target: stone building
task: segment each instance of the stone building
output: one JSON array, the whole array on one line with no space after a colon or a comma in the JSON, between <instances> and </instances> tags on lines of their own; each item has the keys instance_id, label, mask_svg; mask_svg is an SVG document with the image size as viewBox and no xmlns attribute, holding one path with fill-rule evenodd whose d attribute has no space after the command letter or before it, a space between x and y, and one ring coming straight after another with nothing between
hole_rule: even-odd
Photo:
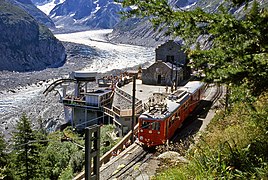
<instances>
[{"instance_id":1,"label":"stone building","mask_svg":"<svg viewBox=\"0 0 268 180\"><path fill-rule=\"evenodd\" d=\"M142 82L143 84L158 85L166 85L170 86L175 82L176 78L177 80L178 85L183 79L183 70L181 67L177 67L174 65L168 62L164 62L161 60L157 60L156 62L146 69L143 69L142 74Z\"/></svg>"},{"instance_id":2,"label":"stone building","mask_svg":"<svg viewBox=\"0 0 268 180\"><path fill-rule=\"evenodd\" d=\"M186 55L181 49L181 45L177 42L170 40L169 41L163 44L156 48L155 53L156 62L146 69L142 69L142 83L144 84L159 85L169 85L167 86L175 85L175 86L180 84L183 80L188 78L190 73L187 67L187 62Z\"/></svg>"},{"instance_id":3,"label":"stone building","mask_svg":"<svg viewBox=\"0 0 268 180\"><path fill-rule=\"evenodd\" d=\"M181 46L179 42L176 42L172 40L170 40L165 43L157 47L155 51L155 60L161 60L164 62L168 62L178 66L184 66L186 62L186 57L185 53L181 50Z\"/></svg>"}]
</instances>

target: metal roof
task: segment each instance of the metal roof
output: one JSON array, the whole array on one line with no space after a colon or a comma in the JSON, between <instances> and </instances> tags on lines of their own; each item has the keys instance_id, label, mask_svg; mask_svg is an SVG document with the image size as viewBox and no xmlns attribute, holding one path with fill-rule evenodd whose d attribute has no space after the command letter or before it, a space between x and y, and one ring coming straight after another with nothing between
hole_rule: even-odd
<instances>
[{"instance_id":1,"label":"metal roof","mask_svg":"<svg viewBox=\"0 0 268 180\"><path fill-rule=\"evenodd\" d=\"M157 102L151 106L149 104L150 109L144 112L140 117L144 119L148 119L163 120L168 117L174 112L188 100L191 94L195 93L196 91L204 85L205 84L199 81L192 81L187 83L184 87L179 88L178 90L171 94L163 94L165 97L164 101L162 98L161 100L157 99L152 101Z\"/></svg>"}]
</instances>

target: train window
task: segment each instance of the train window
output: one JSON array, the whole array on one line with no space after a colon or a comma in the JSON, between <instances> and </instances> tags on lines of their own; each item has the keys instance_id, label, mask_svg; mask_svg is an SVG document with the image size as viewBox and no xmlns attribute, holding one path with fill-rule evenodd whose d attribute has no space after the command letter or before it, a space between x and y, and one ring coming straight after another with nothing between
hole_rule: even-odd
<instances>
[{"instance_id":1,"label":"train window","mask_svg":"<svg viewBox=\"0 0 268 180\"><path fill-rule=\"evenodd\" d=\"M188 108L188 103L189 102L185 103L184 108L184 110Z\"/></svg>"},{"instance_id":2,"label":"train window","mask_svg":"<svg viewBox=\"0 0 268 180\"><path fill-rule=\"evenodd\" d=\"M158 122L153 122L152 125L152 130L158 130L159 132L160 128L160 123Z\"/></svg>"},{"instance_id":3,"label":"train window","mask_svg":"<svg viewBox=\"0 0 268 180\"><path fill-rule=\"evenodd\" d=\"M179 119L180 117L180 112L177 112L176 114L176 118Z\"/></svg>"},{"instance_id":4,"label":"train window","mask_svg":"<svg viewBox=\"0 0 268 180\"><path fill-rule=\"evenodd\" d=\"M144 121L142 121L142 129L149 129L150 125L150 122Z\"/></svg>"}]
</instances>

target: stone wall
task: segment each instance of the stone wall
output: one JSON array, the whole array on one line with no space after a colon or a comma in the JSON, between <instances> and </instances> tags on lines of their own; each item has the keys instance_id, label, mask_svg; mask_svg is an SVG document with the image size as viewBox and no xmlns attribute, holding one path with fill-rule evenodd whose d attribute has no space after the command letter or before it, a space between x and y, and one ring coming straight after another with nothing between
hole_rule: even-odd
<instances>
[{"instance_id":1,"label":"stone wall","mask_svg":"<svg viewBox=\"0 0 268 180\"><path fill-rule=\"evenodd\" d=\"M172 66L170 67L167 63L160 61L156 61L155 63L146 69L143 69L142 72L142 82L143 84L156 85L166 85L170 86L172 85L172 81L174 81L176 77L176 71L175 66L174 66L172 71ZM178 84L180 83L183 78L183 72L182 68L178 68L177 73Z\"/></svg>"},{"instance_id":2,"label":"stone wall","mask_svg":"<svg viewBox=\"0 0 268 180\"><path fill-rule=\"evenodd\" d=\"M171 59L173 59L173 63L176 65L177 62L179 66L181 64L183 64L183 66L186 62L186 57L185 53L181 50L181 45L176 42L172 41L174 40L169 40L169 41L165 43L160 46L157 47L155 51L156 56L156 60L161 60L164 62L168 62L172 63ZM169 55L169 59L168 57ZM171 58L172 57L174 58Z\"/></svg>"}]
</instances>

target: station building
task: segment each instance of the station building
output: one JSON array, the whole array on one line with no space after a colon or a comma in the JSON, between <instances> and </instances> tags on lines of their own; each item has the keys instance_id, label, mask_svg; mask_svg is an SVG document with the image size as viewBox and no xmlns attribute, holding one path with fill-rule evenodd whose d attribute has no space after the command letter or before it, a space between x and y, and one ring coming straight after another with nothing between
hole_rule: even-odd
<instances>
[{"instance_id":1,"label":"station building","mask_svg":"<svg viewBox=\"0 0 268 180\"><path fill-rule=\"evenodd\" d=\"M155 63L154 63L150 66L148 68L142 69L142 82L143 84L154 85L178 86L182 81L189 78L190 71L187 65L188 62L186 56L181 47L180 43L172 40L170 40L165 43L159 46L155 49Z\"/></svg>"}]
</instances>

